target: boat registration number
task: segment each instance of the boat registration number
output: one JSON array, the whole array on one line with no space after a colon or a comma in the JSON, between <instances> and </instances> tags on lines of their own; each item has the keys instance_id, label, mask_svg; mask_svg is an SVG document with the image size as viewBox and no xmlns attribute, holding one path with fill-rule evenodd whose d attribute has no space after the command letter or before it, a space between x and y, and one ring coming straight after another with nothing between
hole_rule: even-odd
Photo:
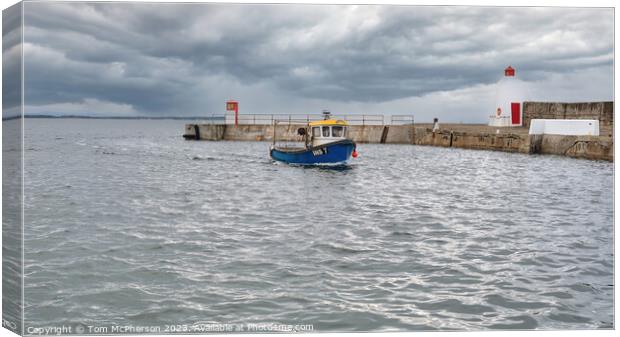
<instances>
[{"instance_id":1,"label":"boat registration number","mask_svg":"<svg viewBox=\"0 0 620 337\"><path fill-rule=\"evenodd\" d=\"M320 149L316 149L312 151L312 152L314 156L318 156L323 155L327 153L327 148L318 148Z\"/></svg>"}]
</instances>

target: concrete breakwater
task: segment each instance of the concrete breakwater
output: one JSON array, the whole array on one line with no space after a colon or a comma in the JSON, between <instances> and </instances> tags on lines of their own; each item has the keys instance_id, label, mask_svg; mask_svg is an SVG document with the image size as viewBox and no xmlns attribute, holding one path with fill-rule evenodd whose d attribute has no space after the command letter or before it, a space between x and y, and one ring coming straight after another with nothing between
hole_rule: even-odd
<instances>
[{"instance_id":1,"label":"concrete breakwater","mask_svg":"<svg viewBox=\"0 0 620 337\"><path fill-rule=\"evenodd\" d=\"M613 161L613 137L609 134L597 136L529 135L527 128L520 127L510 128L497 128L484 125L468 124L443 124L439 131L433 132L431 124L412 124L408 125L350 125L349 130L349 137L359 143L409 144L471 149L491 150L531 154L552 154L587 159ZM189 139L209 140L214 141L223 140L246 141L272 141L274 136L274 125L241 125L237 126L220 124L186 124L184 138ZM297 133L298 128L305 126L300 124L277 125L275 132L276 139L280 141L298 142L303 140Z\"/></svg>"},{"instance_id":2,"label":"concrete breakwater","mask_svg":"<svg viewBox=\"0 0 620 337\"><path fill-rule=\"evenodd\" d=\"M574 103L552 102L528 102L524 102L523 113L523 126L529 127L532 119L591 119L600 121L601 134L609 133L613 133L613 125L614 105L612 101L602 102L590 102Z\"/></svg>"}]
</instances>

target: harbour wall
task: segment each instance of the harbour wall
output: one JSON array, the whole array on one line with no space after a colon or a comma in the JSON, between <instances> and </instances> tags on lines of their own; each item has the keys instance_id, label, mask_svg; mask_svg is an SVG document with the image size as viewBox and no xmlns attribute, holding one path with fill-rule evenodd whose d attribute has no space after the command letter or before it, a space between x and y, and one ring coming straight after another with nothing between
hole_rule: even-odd
<instances>
[{"instance_id":1,"label":"harbour wall","mask_svg":"<svg viewBox=\"0 0 620 337\"><path fill-rule=\"evenodd\" d=\"M444 125L434 133L431 125L420 124L410 125L349 125L349 137L357 143L407 144L487 150L532 154L552 154L587 159L613 161L613 138L609 136L573 136L551 135L529 135L526 128L494 128L483 125ZM186 124L184 138L189 139L195 139L216 141L221 140L246 141L272 141L274 137L274 125L241 125L237 126L218 124ZM276 126L275 134L277 141L300 142L304 139L297 134L297 129L306 125L289 124Z\"/></svg>"},{"instance_id":2,"label":"harbour wall","mask_svg":"<svg viewBox=\"0 0 620 337\"><path fill-rule=\"evenodd\" d=\"M563 103L559 102L526 102L523 103L523 120L524 126L529 128L532 119L588 119L599 120L601 134L611 134L613 131L613 124L614 106L612 101L604 102Z\"/></svg>"}]
</instances>

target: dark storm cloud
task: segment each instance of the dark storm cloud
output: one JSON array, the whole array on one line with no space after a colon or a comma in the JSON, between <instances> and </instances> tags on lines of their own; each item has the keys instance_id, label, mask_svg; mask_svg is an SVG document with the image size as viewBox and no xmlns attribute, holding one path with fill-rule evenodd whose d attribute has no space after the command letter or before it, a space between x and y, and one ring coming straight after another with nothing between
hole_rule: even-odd
<instances>
[{"instance_id":1,"label":"dark storm cloud","mask_svg":"<svg viewBox=\"0 0 620 337\"><path fill-rule=\"evenodd\" d=\"M27 105L41 105L83 101L87 98L133 107L137 113L168 113L189 114L203 111L212 102L221 102L237 93L240 87L254 86L292 98L375 103L492 83L498 80L498 70L509 64L516 66L525 80L537 81L556 73L564 73L599 67L611 69L613 56L613 9L368 6L270 5L122 3L26 3L25 20Z\"/></svg>"},{"instance_id":2,"label":"dark storm cloud","mask_svg":"<svg viewBox=\"0 0 620 337\"><path fill-rule=\"evenodd\" d=\"M3 11L2 36L2 44L3 60L2 64L3 70L3 87L2 91L3 115L4 118L13 117L20 114L21 98L21 38L22 30L21 5L17 4Z\"/></svg>"}]
</instances>

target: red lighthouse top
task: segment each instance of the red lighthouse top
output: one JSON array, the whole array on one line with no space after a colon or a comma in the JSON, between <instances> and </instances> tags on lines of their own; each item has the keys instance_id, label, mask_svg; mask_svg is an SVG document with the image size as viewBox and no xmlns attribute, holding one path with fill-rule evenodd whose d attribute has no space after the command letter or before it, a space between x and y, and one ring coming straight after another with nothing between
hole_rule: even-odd
<instances>
[{"instance_id":1,"label":"red lighthouse top","mask_svg":"<svg viewBox=\"0 0 620 337\"><path fill-rule=\"evenodd\" d=\"M515 69L510 66L508 66L505 70L505 76L515 76Z\"/></svg>"},{"instance_id":2,"label":"red lighthouse top","mask_svg":"<svg viewBox=\"0 0 620 337\"><path fill-rule=\"evenodd\" d=\"M237 111L238 109L238 102L233 100L230 100L226 102L226 110L229 111Z\"/></svg>"}]
</instances>

